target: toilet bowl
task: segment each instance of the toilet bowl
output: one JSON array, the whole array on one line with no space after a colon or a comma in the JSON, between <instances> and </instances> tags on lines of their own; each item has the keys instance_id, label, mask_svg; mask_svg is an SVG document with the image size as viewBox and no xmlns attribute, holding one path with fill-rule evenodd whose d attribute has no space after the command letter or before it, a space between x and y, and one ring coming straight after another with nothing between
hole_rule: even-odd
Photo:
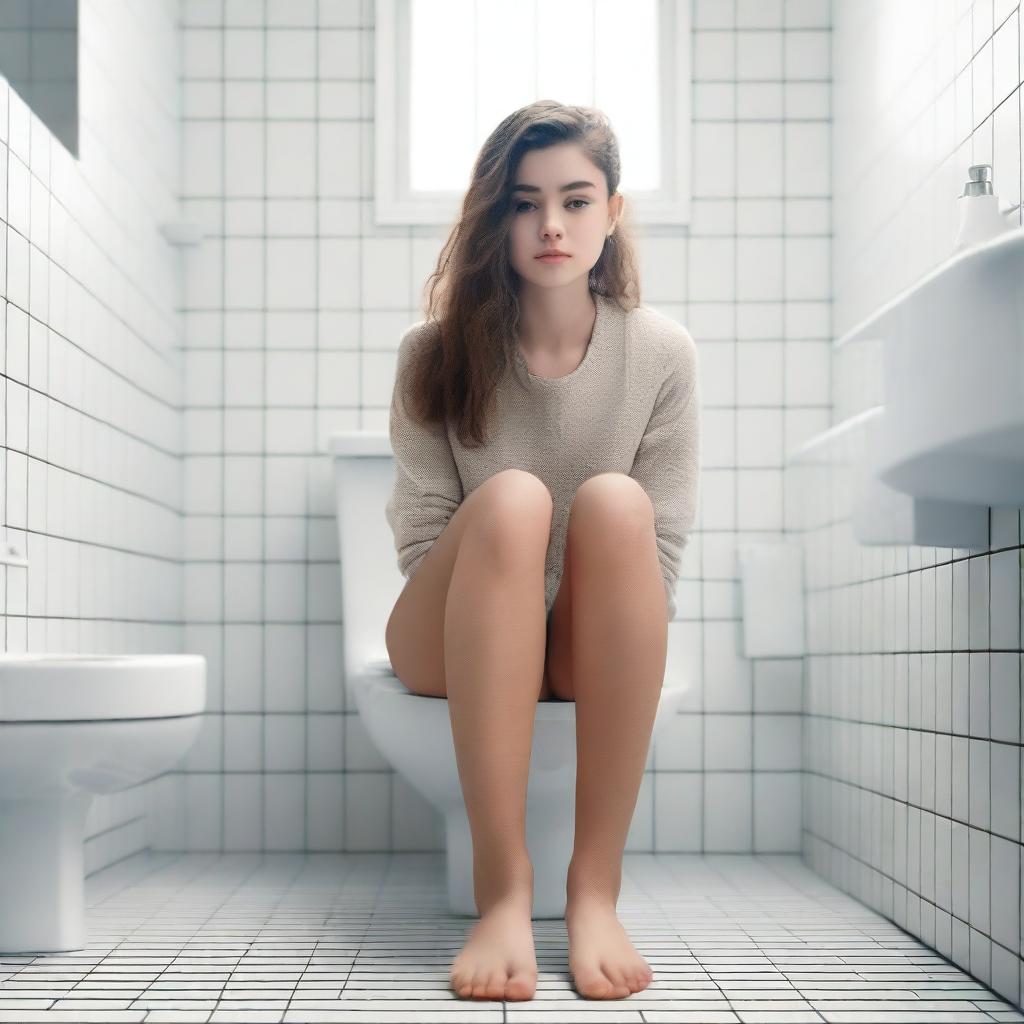
<instances>
[{"instance_id":1,"label":"toilet bowl","mask_svg":"<svg viewBox=\"0 0 1024 1024\"><path fill-rule=\"evenodd\" d=\"M367 733L383 757L443 815L445 823L448 905L453 914L476 916L477 910L473 894L472 841L458 774L447 699L413 695L394 674L383 642L386 623L405 582L397 568L393 539L383 513L394 482L393 456L387 432L341 431L330 435L328 446L333 462L341 571L345 680ZM537 703L528 780L526 823L527 843L534 869L534 918L564 917L566 876L573 845L576 765L575 703L551 700ZM663 686L651 740L656 741L678 710L688 688L688 680L674 679Z\"/></svg>"},{"instance_id":2,"label":"toilet bowl","mask_svg":"<svg viewBox=\"0 0 1024 1024\"><path fill-rule=\"evenodd\" d=\"M448 905L453 914L476 916L477 911L473 890L473 861L472 840L457 767L447 699L418 696L410 692L394 674L386 658L370 663L355 682L355 699L366 730L381 753L412 786L445 816ZM565 913L567 872L573 849L576 766L575 703L545 700L537 703L528 776L526 822L527 845L534 870L533 918L562 918ZM676 713L687 688L684 684L663 687L653 730L655 740Z\"/></svg>"},{"instance_id":3,"label":"toilet bowl","mask_svg":"<svg viewBox=\"0 0 1024 1024\"><path fill-rule=\"evenodd\" d=\"M187 752L199 733L206 695L206 659L197 655L113 655L0 653L0 953L39 953L77 950L86 946L83 845L85 821L93 796L130 788L174 766Z\"/></svg>"}]
</instances>

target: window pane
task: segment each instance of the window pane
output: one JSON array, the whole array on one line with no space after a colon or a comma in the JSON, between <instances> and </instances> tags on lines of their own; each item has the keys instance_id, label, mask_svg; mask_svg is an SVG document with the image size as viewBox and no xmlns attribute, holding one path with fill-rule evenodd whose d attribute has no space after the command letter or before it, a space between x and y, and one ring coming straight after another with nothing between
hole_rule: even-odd
<instances>
[{"instance_id":1,"label":"window pane","mask_svg":"<svg viewBox=\"0 0 1024 1024\"><path fill-rule=\"evenodd\" d=\"M657 0L532 0L510 5L501 0L410 0L410 187L414 190L464 190L477 152L489 133L507 114L539 98L601 108L609 117L621 145L624 190L652 190L661 187L659 22Z\"/></svg>"},{"instance_id":2,"label":"window pane","mask_svg":"<svg viewBox=\"0 0 1024 1024\"><path fill-rule=\"evenodd\" d=\"M557 0L553 2L538 1L538 30L536 42L538 72L533 99L548 98L567 104L592 106L594 93L594 0ZM617 5L625 14L625 5L618 1Z\"/></svg>"},{"instance_id":3,"label":"window pane","mask_svg":"<svg viewBox=\"0 0 1024 1024\"><path fill-rule=\"evenodd\" d=\"M622 190L646 190L661 188L661 145L660 62L657 0L631 0L628 7L619 0L596 0L595 54L598 71L593 105L607 113L619 140L622 162Z\"/></svg>"},{"instance_id":4,"label":"window pane","mask_svg":"<svg viewBox=\"0 0 1024 1024\"><path fill-rule=\"evenodd\" d=\"M410 71L409 122L410 188L414 190L464 190L479 143L474 130L474 91L471 87L476 59L474 35L474 13L477 0L413 0L410 4Z\"/></svg>"},{"instance_id":5,"label":"window pane","mask_svg":"<svg viewBox=\"0 0 1024 1024\"><path fill-rule=\"evenodd\" d=\"M520 2L512 6L502 0L477 0L478 23L475 77L476 92L479 98L474 137L477 150L494 128L509 114L534 100L537 60L536 45L536 10L534 2ZM471 165L467 163L462 173L460 188L467 186Z\"/></svg>"}]
</instances>

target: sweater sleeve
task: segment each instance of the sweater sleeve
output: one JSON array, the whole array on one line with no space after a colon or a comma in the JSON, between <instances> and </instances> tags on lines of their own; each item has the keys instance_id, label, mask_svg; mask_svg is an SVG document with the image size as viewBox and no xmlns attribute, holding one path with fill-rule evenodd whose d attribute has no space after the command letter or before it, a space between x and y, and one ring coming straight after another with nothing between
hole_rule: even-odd
<instances>
[{"instance_id":1,"label":"sweater sleeve","mask_svg":"<svg viewBox=\"0 0 1024 1024\"><path fill-rule=\"evenodd\" d=\"M413 418L407 410L400 385L414 345L425 336L420 322L409 329L403 336L399 346L389 422L389 433L395 467L394 487L385 509L385 517L393 533L399 571L407 578L411 577L462 501L463 489L446 430L441 424L423 424Z\"/></svg>"},{"instance_id":2,"label":"sweater sleeve","mask_svg":"<svg viewBox=\"0 0 1024 1024\"><path fill-rule=\"evenodd\" d=\"M682 555L696 518L698 494L700 432L696 345L688 333L683 333L682 344L674 344L668 360L667 373L632 465L630 476L641 485L652 501L659 561L667 596L669 620L673 619L677 610L674 596Z\"/></svg>"}]
</instances>

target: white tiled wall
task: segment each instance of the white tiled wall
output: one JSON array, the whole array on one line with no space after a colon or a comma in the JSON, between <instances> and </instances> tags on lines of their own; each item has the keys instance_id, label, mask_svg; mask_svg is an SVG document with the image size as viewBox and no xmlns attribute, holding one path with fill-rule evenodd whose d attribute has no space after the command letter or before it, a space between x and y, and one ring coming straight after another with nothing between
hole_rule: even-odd
<instances>
[{"instance_id":1,"label":"white tiled wall","mask_svg":"<svg viewBox=\"0 0 1024 1024\"><path fill-rule=\"evenodd\" d=\"M333 493L321 441L331 428L385 428L398 336L412 320L444 231L376 227L372 220L373 6L370 0L174 0L144 5L82 0L81 159L75 162L0 81L0 271L4 300L0 474L6 535L28 547L29 568L0 567L5 650L202 651L209 660L209 715L181 774L93 804L85 850L89 872L144 846L196 849L441 849L437 818L377 754L343 695ZM701 522L687 555L668 672L688 672L694 685L668 740L652 753L629 843L632 850L790 850L802 847L810 864L1017 1002L1021 994L1021 512L993 509L988 549L857 548L842 514L809 521L809 659L748 660L740 652L736 542L797 533L806 523L783 459L813 433L877 401L877 384L849 355L830 363L829 342L948 253L955 230L955 204L969 163L990 162L1003 201L1021 201L1021 27L1018 0L849 0L694 0L693 222L689 232L649 228L640 242L646 302L686 323L701 347L704 437ZM157 229L180 213L204 226L208 237L180 263ZM830 473L812 507L834 512L846 482ZM836 196L836 243L832 261L832 188Z\"/></svg>"},{"instance_id":2,"label":"white tiled wall","mask_svg":"<svg viewBox=\"0 0 1024 1024\"><path fill-rule=\"evenodd\" d=\"M804 854L811 865L1019 1005L1021 994L1021 661L1022 523L1019 509L991 509L989 545L980 549L860 547L849 529L848 473L822 468L812 488L807 538L811 635L805 727ZM950 255L957 230L956 203L971 163L992 163L995 190L1007 206L1021 199L1021 13L1018 0L947 0L916 4L867 0L835 3L835 337L840 337L878 305ZM854 343L837 350L834 368L836 422L880 401L880 382Z\"/></svg>"},{"instance_id":3,"label":"white tiled wall","mask_svg":"<svg viewBox=\"0 0 1024 1024\"><path fill-rule=\"evenodd\" d=\"M73 157L0 77L0 273L3 353L0 428L0 509L7 538L27 553L28 567L0 566L4 651L173 652L181 650L181 598L180 359L178 331L178 257L157 226L176 217L178 148L176 2L120 3L83 0L79 6L80 160ZM151 785L94 800L87 822L85 852L87 873L146 847Z\"/></svg>"},{"instance_id":4,"label":"white tiled wall","mask_svg":"<svg viewBox=\"0 0 1024 1024\"><path fill-rule=\"evenodd\" d=\"M344 704L334 496L322 439L333 428L386 429L398 339L420 316L421 287L447 234L444 229L375 226L372 205L374 38L372 2L184 0L183 8L183 212L209 233L185 264L186 426L186 648L208 655L212 708L202 737L187 761L187 789L164 807L168 841L193 849L441 849L438 817L371 747L355 709ZM830 219L830 34L828 2L695 2L692 230L649 228L640 243L645 302L685 323L700 344L705 428L702 524L687 554L678 621L671 626L669 673L688 672L693 687L669 737L650 755L629 849L735 851L800 849L801 660L746 661L740 654L736 540L777 536L791 526L783 489L783 452L827 425Z\"/></svg>"}]
</instances>

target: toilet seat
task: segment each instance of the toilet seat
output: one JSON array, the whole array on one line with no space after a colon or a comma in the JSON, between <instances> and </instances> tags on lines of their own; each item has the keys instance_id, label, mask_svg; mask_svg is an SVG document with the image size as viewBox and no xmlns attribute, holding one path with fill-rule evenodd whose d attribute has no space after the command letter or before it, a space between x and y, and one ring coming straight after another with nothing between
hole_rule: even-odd
<instances>
[{"instance_id":1,"label":"toilet seat","mask_svg":"<svg viewBox=\"0 0 1024 1024\"><path fill-rule=\"evenodd\" d=\"M405 686L390 667L367 671L361 682L367 693L372 695L374 699L396 699L426 703L433 705L438 703L438 698L414 693ZM568 719L575 714L575 702L549 698L550 699L538 700L536 717L538 721L552 719Z\"/></svg>"},{"instance_id":2,"label":"toilet seat","mask_svg":"<svg viewBox=\"0 0 1024 1024\"><path fill-rule=\"evenodd\" d=\"M205 660L201 655L178 654L49 654L18 653L0 655L0 722L78 722L177 717L203 713L205 705Z\"/></svg>"}]
</instances>

